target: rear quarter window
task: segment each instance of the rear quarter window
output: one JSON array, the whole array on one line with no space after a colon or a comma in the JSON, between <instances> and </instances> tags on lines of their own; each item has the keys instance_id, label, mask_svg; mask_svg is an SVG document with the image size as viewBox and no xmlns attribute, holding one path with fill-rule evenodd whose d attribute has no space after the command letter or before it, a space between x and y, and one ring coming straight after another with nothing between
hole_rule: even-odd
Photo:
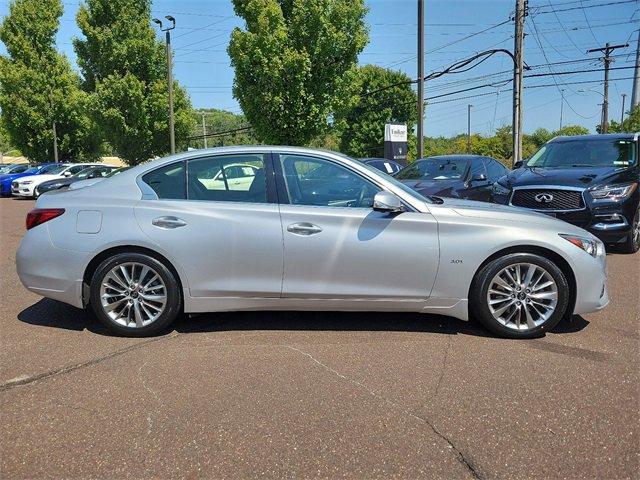
<instances>
[{"instance_id":1,"label":"rear quarter window","mask_svg":"<svg viewBox=\"0 0 640 480\"><path fill-rule=\"evenodd\" d=\"M159 199L185 199L186 195L185 182L185 169L184 162L170 164L166 166L156 169L142 176L142 180L155 192Z\"/></svg>"}]
</instances>

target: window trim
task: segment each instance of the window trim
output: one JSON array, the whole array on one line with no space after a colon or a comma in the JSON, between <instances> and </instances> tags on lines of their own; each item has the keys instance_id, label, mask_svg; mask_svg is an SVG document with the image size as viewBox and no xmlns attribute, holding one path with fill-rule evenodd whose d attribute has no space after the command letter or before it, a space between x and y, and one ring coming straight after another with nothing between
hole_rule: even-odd
<instances>
[{"instance_id":1,"label":"window trim","mask_svg":"<svg viewBox=\"0 0 640 480\"><path fill-rule=\"evenodd\" d=\"M289 198L288 191L280 157L290 155L290 156L305 157L314 160L318 160L330 163L342 168L359 177L383 191L387 191L395 195L397 195L390 191L383 185L374 179L367 176L345 164L339 162L331 158L304 153L276 151L272 153L277 192L279 204L293 207L312 208L324 208L337 211L345 209L350 211L355 210L364 210L373 211L372 207L338 207L318 205L293 204ZM407 203L400 197L398 197L405 208L405 212L416 212L417 210Z\"/></svg>"},{"instance_id":2,"label":"window trim","mask_svg":"<svg viewBox=\"0 0 640 480\"><path fill-rule=\"evenodd\" d=\"M205 154L162 164L154 168L144 171L136 177L136 182L142 193L141 200L178 201L222 203L228 204L251 205L261 205L278 204L278 197L274 180L273 155L271 151L262 151L240 152L223 152L211 154ZM220 200L209 200L189 199L188 194L189 162L194 161L202 160L215 157L228 157L242 155L263 155L265 170L266 202L244 202ZM169 166L183 164L184 172L184 198L177 199L159 198L153 188L144 181L142 177L152 172Z\"/></svg>"}]
</instances>

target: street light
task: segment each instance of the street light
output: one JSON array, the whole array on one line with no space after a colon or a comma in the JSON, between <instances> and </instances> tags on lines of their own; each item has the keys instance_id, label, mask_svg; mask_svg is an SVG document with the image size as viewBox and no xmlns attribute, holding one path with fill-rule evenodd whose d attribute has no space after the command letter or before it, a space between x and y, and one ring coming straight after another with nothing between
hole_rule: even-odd
<instances>
[{"instance_id":1,"label":"street light","mask_svg":"<svg viewBox=\"0 0 640 480\"><path fill-rule=\"evenodd\" d=\"M161 31L165 32L166 44L167 70L168 93L169 113L169 123L170 145L170 153L175 155L175 143L174 122L173 99L172 61L171 48L170 31L174 29L176 23L175 18L170 15L168 15L164 18L170 22L172 26L164 28L162 21L154 17L152 21L158 25Z\"/></svg>"}]
</instances>

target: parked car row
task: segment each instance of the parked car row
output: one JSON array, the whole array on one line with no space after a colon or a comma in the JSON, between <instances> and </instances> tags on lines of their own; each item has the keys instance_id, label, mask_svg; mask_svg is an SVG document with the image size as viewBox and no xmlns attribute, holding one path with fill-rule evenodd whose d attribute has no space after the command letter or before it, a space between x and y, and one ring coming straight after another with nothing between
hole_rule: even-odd
<instances>
[{"instance_id":1,"label":"parked car row","mask_svg":"<svg viewBox=\"0 0 640 480\"><path fill-rule=\"evenodd\" d=\"M44 192L59 189L69 188L71 184L82 180L102 178L118 168L113 166L99 163L47 163L34 165L23 164L15 165L8 165L0 168L0 193L4 196L12 195L17 197L30 198L36 198Z\"/></svg>"}]
</instances>

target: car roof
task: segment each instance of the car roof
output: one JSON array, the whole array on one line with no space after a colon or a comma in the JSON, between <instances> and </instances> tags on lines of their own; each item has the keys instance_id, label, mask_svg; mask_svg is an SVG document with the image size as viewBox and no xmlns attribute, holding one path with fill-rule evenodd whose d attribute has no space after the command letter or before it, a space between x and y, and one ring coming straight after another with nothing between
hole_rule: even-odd
<instances>
[{"instance_id":1,"label":"car roof","mask_svg":"<svg viewBox=\"0 0 640 480\"><path fill-rule=\"evenodd\" d=\"M636 140L638 136L638 133L616 133L614 134L597 134L583 135L563 136L559 136L555 137L549 141L549 143L554 142L563 141L561 142L574 141L595 141L618 140Z\"/></svg>"}]
</instances>

